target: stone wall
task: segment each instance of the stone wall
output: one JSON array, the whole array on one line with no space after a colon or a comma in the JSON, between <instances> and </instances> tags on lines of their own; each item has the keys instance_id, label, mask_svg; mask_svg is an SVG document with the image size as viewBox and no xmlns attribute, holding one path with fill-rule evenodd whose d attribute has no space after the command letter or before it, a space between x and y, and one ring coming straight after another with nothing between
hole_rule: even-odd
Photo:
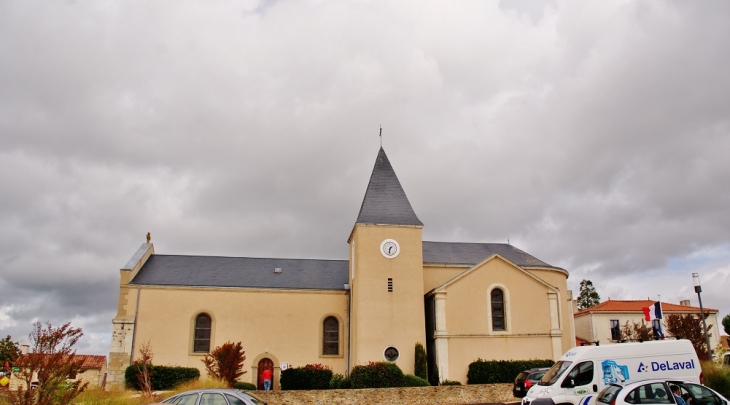
<instances>
[{"instance_id":1,"label":"stone wall","mask_svg":"<svg viewBox=\"0 0 730 405\"><path fill-rule=\"evenodd\" d=\"M296 391L272 391L266 392L258 391L254 393L270 405L318 405L325 404L348 405L374 405L378 404L389 405L461 405L512 402L519 400L512 395L512 384L487 384L483 385L453 386L400 388L336 390Z\"/></svg>"}]
</instances>

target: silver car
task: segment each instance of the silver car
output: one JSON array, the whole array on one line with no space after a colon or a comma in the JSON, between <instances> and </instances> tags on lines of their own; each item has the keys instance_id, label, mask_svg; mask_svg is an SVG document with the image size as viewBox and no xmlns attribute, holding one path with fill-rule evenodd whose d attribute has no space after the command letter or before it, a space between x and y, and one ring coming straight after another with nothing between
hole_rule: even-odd
<instances>
[{"instance_id":1,"label":"silver car","mask_svg":"<svg viewBox=\"0 0 730 405\"><path fill-rule=\"evenodd\" d=\"M160 403L164 404L187 405L266 405L266 403L253 395L243 391L235 389L201 389L183 392L166 399Z\"/></svg>"},{"instance_id":2,"label":"silver car","mask_svg":"<svg viewBox=\"0 0 730 405\"><path fill-rule=\"evenodd\" d=\"M683 401L693 405L728 405L728 400L720 394L705 386L693 382L657 379L633 382L624 385L612 384L607 386L596 396L590 400L589 405L633 405L640 404L663 405L675 405ZM679 390L682 401L677 400L671 391L672 386L676 386Z\"/></svg>"}]
</instances>

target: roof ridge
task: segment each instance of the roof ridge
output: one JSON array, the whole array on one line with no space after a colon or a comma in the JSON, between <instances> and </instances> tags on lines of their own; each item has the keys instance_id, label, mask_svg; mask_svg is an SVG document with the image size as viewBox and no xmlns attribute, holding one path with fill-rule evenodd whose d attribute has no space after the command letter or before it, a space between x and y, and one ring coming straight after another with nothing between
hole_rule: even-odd
<instances>
[{"instance_id":1,"label":"roof ridge","mask_svg":"<svg viewBox=\"0 0 730 405\"><path fill-rule=\"evenodd\" d=\"M591 307L582 309L576 312L575 315L580 315L592 312L637 312L641 311L641 308L633 307L625 307L611 308L612 304L616 305L625 304L646 304L656 302L661 302L663 312L680 312L685 311L689 313L699 312L701 308L693 306L687 306L674 303L655 300L648 298L650 299L609 299ZM704 308L705 312L719 312L717 309L711 308Z\"/></svg>"},{"instance_id":2,"label":"roof ridge","mask_svg":"<svg viewBox=\"0 0 730 405\"><path fill-rule=\"evenodd\" d=\"M301 258L288 258L266 257L235 256L211 255L197 255L175 254L159 254L155 253L154 256L179 257L188 257L211 258L219 258L242 259L247 259L270 260L293 260L300 261L304 260L309 261L326 261L345 262L349 261L346 259L323 259Z\"/></svg>"},{"instance_id":3,"label":"roof ridge","mask_svg":"<svg viewBox=\"0 0 730 405\"><path fill-rule=\"evenodd\" d=\"M511 246L519 250L519 248L517 248L510 244L497 242L462 242L456 241L458 242L438 241L425 241L424 239L423 243L438 243L459 244L481 245L498 245Z\"/></svg>"}]
</instances>

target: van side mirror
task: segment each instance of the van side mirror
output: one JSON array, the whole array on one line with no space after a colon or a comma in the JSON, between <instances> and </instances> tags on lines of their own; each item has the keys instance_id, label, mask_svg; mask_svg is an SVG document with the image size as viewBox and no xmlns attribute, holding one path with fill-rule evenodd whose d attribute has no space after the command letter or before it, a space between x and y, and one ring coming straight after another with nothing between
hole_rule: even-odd
<instances>
[{"instance_id":1,"label":"van side mirror","mask_svg":"<svg viewBox=\"0 0 730 405\"><path fill-rule=\"evenodd\" d=\"M561 385L561 387L566 388L574 388L575 386L575 379L571 378L566 378Z\"/></svg>"}]
</instances>

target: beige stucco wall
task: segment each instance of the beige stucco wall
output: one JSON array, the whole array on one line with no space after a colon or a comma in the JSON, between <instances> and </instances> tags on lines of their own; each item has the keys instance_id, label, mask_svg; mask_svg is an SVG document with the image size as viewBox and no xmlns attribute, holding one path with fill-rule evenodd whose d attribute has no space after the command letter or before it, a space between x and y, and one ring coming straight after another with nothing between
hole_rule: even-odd
<instances>
[{"instance_id":1,"label":"beige stucco wall","mask_svg":"<svg viewBox=\"0 0 730 405\"><path fill-rule=\"evenodd\" d=\"M556 306L555 313L551 312L551 299L559 301L566 290L567 273L549 272L552 282L563 288L559 292L557 287L497 256L466 272L436 291L445 291L445 330L437 330L436 334L445 337L447 342L448 358L441 358L439 362L440 377L465 383L469 364L479 358L491 360L542 359L555 359L573 346L571 340L572 317L566 317L565 308L571 308L568 302ZM504 290L506 331L492 331L490 291L495 288ZM448 370L443 370L446 363Z\"/></svg>"},{"instance_id":2,"label":"beige stucco wall","mask_svg":"<svg viewBox=\"0 0 730 405\"><path fill-rule=\"evenodd\" d=\"M256 383L256 368L260 359L267 357L272 359L277 370L281 362L287 362L292 368L312 363L320 363L331 367L335 373L345 374L347 294L343 291L264 290L212 288L176 288L142 287L135 342L135 357L143 343L149 342L153 351L155 364L174 365L199 368L204 376L205 372L202 362L203 354L192 353L192 340L195 317L202 312L210 315L213 321L211 343L211 350L228 341L242 343L247 359L243 364L247 373L240 380ZM336 356L321 356L322 324L326 316L336 316L340 322L340 354Z\"/></svg>"},{"instance_id":3,"label":"beige stucco wall","mask_svg":"<svg viewBox=\"0 0 730 405\"><path fill-rule=\"evenodd\" d=\"M462 273L468 270L471 266L444 266L424 265L423 273L424 281L424 286L423 293L425 294L435 288L440 286L450 280Z\"/></svg>"},{"instance_id":4,"label":"beige stucco wall","mask_svg":"<svg viewBox=\"0 0 730 405\"><path fill-rule=\"evenodd\" d=\"M599 341L601 344L616 343L611 340L610 325L610 321L617 319L622 328L627 321L640 323L644 316L643 314L635 313L616 313L587 313L576 317L576 335L584 339L591 341ZM712 313L708 315L707 322L710 335L710 343L713 349L720 344L717 314ZM666 317L675 312L663 311L664 318L662 322L662 330L666 336L671 336L666 325ZM652 326L650 322L647 322L648 326Z\"/></svg>"},{"instance_id":5,"label":"beige stucco wall","mask_svg":"<svg viewBox=\"0 0 730 405\"><path fill-rule=\"evenodd\" d=\"M561 355L566 352L575 345L575 329L573 313L573 300L567 286L568 273L564 270L550 269L531 268L526 270L554 287L558 290L558 303L560 307L560 324L563 334L561 339L562 343L562 351Z\"/></svg>"},{"instance_id":6,"label":"beige stucco wall","mask_svg":"<svg viewBox=\"0 0 730 405\"><path fill-rule=\"evenodd\" d=\"M408 226L385 226L356 224L350 240L350 250L352 301L352 339L351 344L352 366L364 364L370 361L384 361L383 351L389 346L394 346L399 350L400 356L396 363L406 373L414 373L414 348L416 343L425 344L425 326L423 292L424 279L423 270L421 227ZM400 253L394 258L386 258L380 252L380 245L386 239L395 239L400 246ZM393 292L387 292L388 278L393 279Z\"/></svg>"}]
</instances>

